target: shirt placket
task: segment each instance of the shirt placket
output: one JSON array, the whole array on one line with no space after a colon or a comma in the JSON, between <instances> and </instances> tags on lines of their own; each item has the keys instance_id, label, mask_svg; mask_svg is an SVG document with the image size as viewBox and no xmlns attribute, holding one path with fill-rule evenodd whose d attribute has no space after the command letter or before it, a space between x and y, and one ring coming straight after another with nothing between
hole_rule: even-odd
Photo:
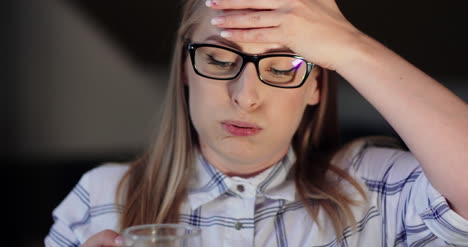
<instances>
[{"instance_id":1,"label":"shirt placket","mask_svg":"<svg viewBox=\"0 0 468 247\"><path fill-rule=\"evenodd\" d=\"M256 195L254 187L244 182L234 179L230 187L230 191L232 195L228 200L226 211L229 213L233 220L230 226L225 231L224 243L223 246L235 247L244 246L254 246L254 237L255 231L254 224L255 202L255 197Z\"/></svg>"}]
</instances>

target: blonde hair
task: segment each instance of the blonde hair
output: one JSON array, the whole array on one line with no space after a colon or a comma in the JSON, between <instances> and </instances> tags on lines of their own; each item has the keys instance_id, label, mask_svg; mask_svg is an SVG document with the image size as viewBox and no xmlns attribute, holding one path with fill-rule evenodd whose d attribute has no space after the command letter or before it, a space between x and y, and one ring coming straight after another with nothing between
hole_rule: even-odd
<instances>
[{"instance_id":1,"label":"blonde hair","mask_svg":"<svg viewBox=\"0 0 468 247\"><path fill-rule=\"evenodd\" d=\"M185 0L181 23L177 34L171 67L168 88L162 111L161 121L157 137L152 147L138 160L132 163L120 183L117 192L117 199L125 204L119 225L122 229L134 225L152 223L173 223L178 222L179 211L182 203L186 199L188 182L193 170L194 158L194 150L198 142L196 133L189 117L187 90L183 82L183 69L186 53L183 49L184 41L191 36L193 31L202 19L203 1L195 0ZM364 196L363 191L356 181L351 178L346 172L329 163L338 146L338 135L337 131L335 83L330 72L322 69L319 80L321 102L315 106L310 106L306 109L301 123L293 139L292 144L296 154L297 160L293 166L293 170L298 194L313 219L317 219L319 209L323 209L329 216L333 223L337 237L348 224L355 224L355 220L350 208L355 201L339 189L333 181L327 179L330 172L350 183Z\"/></svg>"}]
</instances>

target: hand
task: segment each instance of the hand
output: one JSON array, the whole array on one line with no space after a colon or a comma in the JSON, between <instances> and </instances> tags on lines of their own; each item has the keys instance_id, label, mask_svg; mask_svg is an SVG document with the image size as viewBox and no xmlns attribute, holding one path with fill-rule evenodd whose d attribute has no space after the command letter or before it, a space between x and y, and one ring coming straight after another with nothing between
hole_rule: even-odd
<instances>
[{"instance_id":1,"label":"hand","mask_svg":"<svg viewBox=\"0 0 468 247\"><path fill-rule=\"evenodd\" d=\"M122 238L119 234L114 231L110 230L104 230L90 237L82 246L83 247L113 247L122 246L123 243Z\"/></svg>"},{"instance_id":2,"label":"hand","mask_svg":"<svg viewBox=\"0 0 468 247\"><path fill-rule=\"evenodd\" d=\"M207 5L214 9L223 10L222 14L213 19L211 23L224 30L220 35L232 41L240 42L263 43L276 43L287 47L308 60L324 68L334 70L352 61L353 48L356 49L366 36L356 28L343 16L334 0L208 0ZM249 10L241 12L230 10Z\"/></svg>"}]
</instances>

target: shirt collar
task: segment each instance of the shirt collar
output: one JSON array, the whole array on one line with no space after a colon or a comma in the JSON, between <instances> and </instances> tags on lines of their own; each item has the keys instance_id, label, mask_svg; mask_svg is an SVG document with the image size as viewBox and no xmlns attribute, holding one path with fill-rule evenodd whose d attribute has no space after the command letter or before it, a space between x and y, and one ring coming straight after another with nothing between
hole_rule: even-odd
<instances>
[{"instance_id":1,"label":"shirt collar","mask_svg":"<svg viewBox=\"0 0 468 247\"><path fill-rule=\"evenodd\" d=\"M204 158L200 152L196 152L195 173L190 182L189 188L191 188L188 194L188 199L192 209L195 209L214 200L222 195L231 196L235 196L243 198L264 197L275 200L281 200L294 201L296 191L294 181L290 176L290 171L295 159L294 151L290 148L285 156L281 160L271 167L264 171L254 177L249 178L233 177L226 176L215 168ZM242 186L243 191L239 192L239 186Z\"/></svg>"}]
</instances>

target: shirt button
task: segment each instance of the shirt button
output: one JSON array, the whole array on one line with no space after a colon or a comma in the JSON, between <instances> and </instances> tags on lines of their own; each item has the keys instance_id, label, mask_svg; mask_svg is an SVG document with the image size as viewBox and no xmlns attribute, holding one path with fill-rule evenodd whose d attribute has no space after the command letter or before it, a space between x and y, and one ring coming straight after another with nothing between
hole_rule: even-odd
<instances>
[{"instance_id":1,"label":"shirt button","mask_svg":"<svg viewBox=\"0 0 468 247\"><path fill-rule=\"evenodd\" d=\"M242 223L238 222L236 222L234 226L236 230L238 230L242 229L243 225Z\"/></svg>"},{"instance_id":2,"label":"shirt button","mask_svg":"<svg viewBox=\"0 0 468 247\"><path fill-rule=\"evenodd\" d=\"M244 192L245 190L244 186L242 185L237 185L237 190L240 192Z\"/></svg>"}]
</instances>

